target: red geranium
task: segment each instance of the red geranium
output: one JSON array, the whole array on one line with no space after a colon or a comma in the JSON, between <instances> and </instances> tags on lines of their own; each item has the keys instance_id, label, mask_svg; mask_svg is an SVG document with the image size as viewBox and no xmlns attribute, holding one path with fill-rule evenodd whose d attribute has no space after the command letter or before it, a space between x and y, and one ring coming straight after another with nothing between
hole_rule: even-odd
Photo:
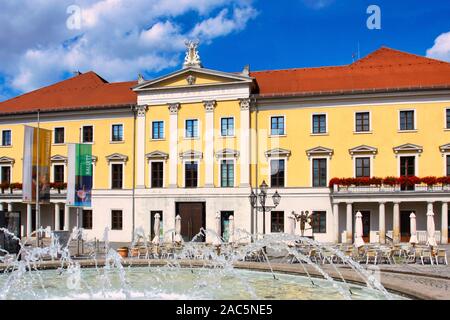
<instances>
[{"instance_id":1,"label":"red geranium","mask_svg":"<svg viewBox=\"0 0 450 320\"><path fill-rule=\"evenodd\" d=\"M436 177L432 176L427 176L429 177L425 177L421 179L420 179L422 183L426 184L428 186L432 186L437 184L438 183L438 179Z\"/></svg>"},{"instance_id":2,"label":"red geranium","mask_svg":"<svg viewBox=\"0 0 450 320\"><path fill-rule=\"evenodd\" d=\"M392 186L398 185L398 178L394 177L390 176L392 177L387 177L383 179L382 183L385 185Z\"/></svg>"},{"instance_id":3,"label":"red geranium","mask_svg":"<svg viewBox=\"0 0 450 320\"><path fill-rule=\"evenodd\" d=\"M335 186L333 185L338 185L338 187L341 183L341 179L339 178L335 178L331 179L329 183L329 187L332 188Z\"/></svg>"}]
</instances>

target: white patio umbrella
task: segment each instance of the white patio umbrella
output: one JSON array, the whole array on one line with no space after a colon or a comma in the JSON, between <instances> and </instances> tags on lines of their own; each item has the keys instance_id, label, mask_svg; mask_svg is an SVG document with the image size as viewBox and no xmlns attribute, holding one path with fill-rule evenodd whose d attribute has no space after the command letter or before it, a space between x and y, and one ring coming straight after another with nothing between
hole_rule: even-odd
<instances>
[{"instance_id":1,"label":"white patio umbrella","mask_svg":"<svg viewBox=\"0 0 450 320\"><path fill-rule=\"evenodd\" d=\"M288 219L289 223L288 225L289 235L294 236L295 236L295 218L293 216L289 216ZM295 246L295 242L293 241L287 241L286 244L291 247L293 247Z\"/></svg>"},{"instance_id":2,"label":"white patio umbrella","mask_svg":"<svg viewBox=\"0 0 450 320\"><path fill-rule=\"evenodd\" d=\"M221 216L220 212L217 212L216 214L216 218L215 231L216 235L213 240L213 243L211 243L215 246L221 246L222 242L220 238L221 236Z\"/></svg>"},{"instance_id":3,"label":"white patio umbrella","mask_svg":"<svg viewBox=\"0 0 450 320\"><path fill-rule=\"evenodd\" d=\"M234 217L235 216L231 215L229 217L229 243L234 244L235 242L235 232Z\"/></svg>"},{"instance_id":4,"label":"white patio umbrella","mask_svg":"<svg viewBox=\"0 0 450 320\"><path fill-rule=\"evenodd\" d=\"M410 216L410 230L411 236L409 242L409 243L413 244L413 245L418 243L417 235L416 220L416 215L413 213L411 213Z\"/></svg>"},{"instance_id":5,"label":"white patio umbrella","mask_svg":"<svg viewBox=\"0 0 450 320\"><path fill-rule=\"evenodd\" d=\"M182 237L181 236L181 216L179 215L177 215L175 221L175 234L174 241L177 243L182 243L183 241Z\"/></svg>"},{"instance_id":6,"label":"white patio umbrella","mask_svg":"<svg viewBox=\"0 0 450 320\"><path fill-rule=\"evenodd\" d=\"M435 236L435 229L434 214L432 210L429 210L427 213L427 245L434 247L438 245L437 244Z\"/></svg>"},{"instance_id":7,"label":"white patio umbrella","mask_svg":"<svg viewBox=\"0 0 450 320\"><path fill-rule=\"evenodd\" d=\"M155 236L152 241L153 244L158 245L160 244L160 214L156 213L154 219L154 230Z\"/></svg>"},{"instance_id":8,"label":"white patio umbrella","mask_svg":"<svg viewBox=\"0 0 450 320\"><path fill-rule=\"evenodd\" d=\"M359 248L365 245L365 243L362 237L363 237L363 229L362 216L361 212L357 212L356 216L355 227L355 235L354 246L357 248Z\"/></svg>"}]
</instances>

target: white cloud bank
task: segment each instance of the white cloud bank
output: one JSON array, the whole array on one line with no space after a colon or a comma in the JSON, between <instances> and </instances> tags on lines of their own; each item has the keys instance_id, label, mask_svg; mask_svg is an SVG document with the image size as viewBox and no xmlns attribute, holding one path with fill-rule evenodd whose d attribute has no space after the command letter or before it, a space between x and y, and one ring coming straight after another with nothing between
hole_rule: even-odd
<instances>
[{"instance_id":1,"label":"white cloud bank","mask_svg":"<svg viewBox=\"0 0 450 320\"><path fill-rule=\"evenodd\" d=\"M450 62L450 32L447 32L442 34L436 38L435 42L433 47L427 50L427 57L433 58Z\"/></svg>"},{"instance_id":2,"label":"white cloud bank","mask_svg":"<svg viewBox=\"0 0 450 320\"><path fill-rule=\"evenodd\" d=\"M0 72L9 79L7 85L16 90L28 91L59 80L63 74L77 70L84 71L93 70L111 81L136 79L139 72L155 72L181 63L185 38L195 38L204 43L209 43L217 38L241 31L246 27L249 21L257 16L257 12L253 7L253 0L77 0L3 0L0 13L0 42L2 46L0 53ZM70 16L66 9L74 3L81 8L81 28L75 30L67 28L66 23Z\"/></svg>"}]
</instances>

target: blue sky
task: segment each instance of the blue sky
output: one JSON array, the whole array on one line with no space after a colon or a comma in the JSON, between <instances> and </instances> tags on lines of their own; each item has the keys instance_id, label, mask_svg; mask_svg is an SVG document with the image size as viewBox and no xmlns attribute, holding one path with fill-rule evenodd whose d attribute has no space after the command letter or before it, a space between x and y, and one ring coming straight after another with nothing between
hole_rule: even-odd
<instances>
[{"instance_id":1,"label":"blue sky","mask_svg":"<svg viewBox=\"0 0 450 320\"><path fill-rule=\"evenodd\" d=\"M138 73L143 73L146 78L151 78L180 68L184 53L184 39L197 38L201 41L200 54L205 67L227 71L239 71L248 63L255 70L349 64L360 46L361 58L383 45L405 51L450 61L450 2L438 0L423 1L389 0L291 0L287 1L253 0L136 0L132 2L123 0L48 0L37 7L34 1L3 0L0 15L0 40L2 47L0 54L0 100L50 84L68 77L76 70L83 72L94 70L109 81L122 81L136 79ZM366 25L368 5L378 5L381 10L381 30L369 30ZM68 18L79 17L80 25L73 28L68 27ZM80 10L73 14L67 9L73 4Z\"/></svg>"}]
</instances>

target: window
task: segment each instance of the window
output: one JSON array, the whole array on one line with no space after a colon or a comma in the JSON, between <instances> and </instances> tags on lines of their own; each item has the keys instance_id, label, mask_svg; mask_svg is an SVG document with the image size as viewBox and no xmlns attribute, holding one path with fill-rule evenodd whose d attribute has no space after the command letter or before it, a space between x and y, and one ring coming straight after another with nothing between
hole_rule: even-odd
<instances>
[{"instance_id":1,"label":"window","mask_svg":"<svg viewBox=\"0 0 450 320\"><path fill-rule=\"evenodd\" d=\"M93 143L93 126L83 126L82 131L82 139L83 143Z\"/></svg>"},{"instance_id":2,"label":"window","mask_svg":"<svg viewBox=\"0 0 450 320\"><path fill-rule=\"evenodd\" d=\"M164 122L162 121L156 121L152 122L152 139L155 140L160 140L164 139Z\"/></svg>"},{"instance_id":3,"label":"window","mask_svg":"<svg viewBox=\"0 0 450 320\"><path fill-rule=\"evenodd\" d=\"M196 188L198 185L198 163L196 162L190 161L185 163L185 187L188 188Z\"/></svg>"},{"instance_id":4,"label":"window","mask_svg":"<svg viewBox=\"0 0 450 320\"><path fill-rule=\"evenodd\" d=\"M57 144L64 144L65 142L65 128L55 128L54 131L54 143Z\"/></svg>"},{"instance_id":5,"label":"window","mask_svg":"<svg viewBox=\"0 0 450 320\"><path fill-rule=\"evenodd\" d=\"M446 128L449 129L450 129L450 109L446 109Z\"/></svg>"},{"instance_id":6,"label":"window","mask_svg":"<svg viewBox=\"0 0 450 320\"><path fill-rule=\"evenodd\" d=\"M12 138L11 140L12 133L11 135L11 130L3 130L2 133L2 146L11 146L12 144Z\"/></svg>"},{"instance_id":7,"label":"window","mask_svg":"<svg viewBox=\"0 0 450 320\"><path fill-rule=\"evenodd\" d=\"M447 155L446 158L446 172L447 176L450 176L450 155Z\"/></svg>"},{"instance_id":8,"label":"window","mask_svg":"<svg viewBox=\"0 0 450 320\"><path fill-rule=\"evenodd\" d=\"M400 130L415 130L415 122L414 118L415 118L414 112L413 110L409 110L407 111L400 111Z\"/></svg>"},{"instance_id":9,"label":"window","mask_svg":"<svg viewBox=\"0 0 450 320\"><path fill-rule=\"evenodd\" d=\"M92 210L83 210L82 215L82 224L83 228L88 230L92 230L92 220L93 222Z\"/></svg>"},{"instance_id":10,"label":"window","mask_svg":"<svg viewBox=\"0 0 450 320\"><path fill-rule=\"evenodd\" d=\"M150 212L151 216L151 239L152 241L155 237L155 233L154 229L155 225L155 215L158 214L160 215L160 231L159 236L162 243L162 241L164 236L163 225L163 211L152 211Z\"/></svg>"},{"instance_id":11,"label":"window","mask_svg":"<svg viewBox=\"0 0 450 320\"><path fill-rule=\"evenodd\" d=\"M59 230L63 230L64 228L64 224L65 210L64 206L62 206L59 211L59 217L60 221Z\"/></svg>"},{"instance_id":12,"label":"window","mask_svg":"<svg viewBox=\"0 0 450 320\"><path fill-rule=\"evenodd\" d=\"M221 136L225 137L226 136L234 136L234 118L222 118L221 121Z\"/></svg>"},{"instance_id":13,"label":"window","mask_svg":"<svg viewBox=\"0 0 450 320\"><path fill-rule=\"evenodd\" d=\"M65 166L63 165L54 165L54 182L57 183L64 183L64 174Z\"/></svg>"},{"instance_id":14,"label":"window","mask_svg":"<svg viewBox=\"0 0 450 320\"><path fill-rule=\"evenodd\" d=\"M222 160L221 163L221 187L234 187L234 161L232 160Z\"/></svg>"},{"instance_id":15,"label":"window","mask_svg":"<svg viewBox=\"0 0 450 320\"><path fill-rule=\"evenodd\" d=\"M355 161L356 171L355 169L355 174L357 178L362 178L362 177L366 178L370 178L371 174L369 173L371 172L370 163L371 162L369 157L365 157L363 158L356 158Z\"/></svg>"},{"instance_id":16,"label":"window","mask_svg":"<svg viewBox=\"0 0 450 320\"><path fill-rule=\"evenodd\" d=\"M283 233L284 231L284 212L282 211L272 211L271 214L271 232L274 233Z\"/></svg>"},{"instance_id":17,"label":"window","mask_svg":"<svg viewBox=\"0 0 450 320\"><path fill-rule=\"evenodd\" d=\"M112 141L115 142L119 142L123 141L123 125L121 124L114 124L116 125L112 125Z\"/></svg>"},{"instance_id":18,"label":"window","mask_svg":"<svg viewBox=\"0 0 450 320\"><path fill-rule=\"evenodd\" d=\"M313 115L313 134L323 134L327 132L326 117L325 113L321 115Z\"/></svg>"},{"instance_id":19,"label":"window","mask_svg":"<svg viewBox=\"0 0 450 320\"><path fill-rule=\"evenodd\" d=\"M368 112L359 112L355 114L356 126L355 125L356 132L369 132L370 130L370 113Z\"/></svg>"},{"instance_id":20,"label":"window","mask_svg":"<svg viewBox=\"0 0 450 320\"><path fill-rule=\"evenodd\" d=\"M326 187L327 185L327 159L313 159L313 187Z\"/></svg>"},{"instance_id":21,"label":"window","mask_svg":"<svg viewBox=\"0 0 450 320\"><path fill-rule=\"evenodd\" d=\"M163 169L164 163L162 162L151 162L151 188L163 188Z\"/></svg>"},{"instance_id":22,"label":"window","mask_svg":"<svg viewBox=\"0 0 450 320\"><path fill-rule=\"evenodd\" d=\"M285 135L285 118L282 116L271 117L271 135L274 136Z\"/></svg>"},{"instance_id":23,"label":"window","mask_svg":"<svg viewBox=\"0 0 450 320\"><path fill-rule=\"evenodd\" d=\"M271 187L276 188L278 187L281 188L285 187L285 161L286 160L283 159L279 160L271 160L270 167L271 165Z\"/></svg>"},{"instance_id":24,"label":"window","mask_svg":"<svg viewBox=\"0 0 450 320\"><path fill-rule=\"evenodd\" d=\"M123 214L122 210L112 210L111 214L112 220L111 226L112 226L111 230L122 230L123 226Z\"/></svg>"},{"instance_id":25,"label":"window","mask_svg":"<svg viewBox=\"0 0 450 320\"><path fill-rule=\"evenodd\" d=\"M123 164L112 164L111 167L112 178L111 185L112 189L122 189L123 187Z\"/></svg>"},{"instance_id":26,"label":"window","mask_svg":"<svg viewBox=\"0 0 450 320\"><path fill-rule=\"evenodd\" d=\"M313 233L319 234L320 233L326 233L326 212L324 211L314 211L312 217L312 223Z\"/></svg>"},{"instance_id":27,"label":"window","mask_svg":"<svg viewBox=\"0 0 450 320\"><path fill-rule=\"evenodd\" d=\"M196 120L186 120L186 124L185 135L186 138L198 138L198 120L194 119Z\"/></svg>"},{"instance_id":28,"label":"window","mask_svg":"<svg viewBox=\"0 0 450 320\"><path fill-rule=\"evenodd\" d=\"M400 157L400 176L407 176L405 177L412 176L416 176L415 161L416 160L414 156L407 156L405 157ZM407 185L402 185L400 190L408 190L410 191L415 189L415 186Z\"/></svg>"},{"instance_id":29,"label":"window","mask_svg":"<svg viewBox=\"0 0 450 320\"><path fill-rule=\"evenodd\" d=\"M1 169L1 182L2 184L7 183L8 185L11 181L11 167L9 166L2 166Z\"/></svg>"}]
</instances>

